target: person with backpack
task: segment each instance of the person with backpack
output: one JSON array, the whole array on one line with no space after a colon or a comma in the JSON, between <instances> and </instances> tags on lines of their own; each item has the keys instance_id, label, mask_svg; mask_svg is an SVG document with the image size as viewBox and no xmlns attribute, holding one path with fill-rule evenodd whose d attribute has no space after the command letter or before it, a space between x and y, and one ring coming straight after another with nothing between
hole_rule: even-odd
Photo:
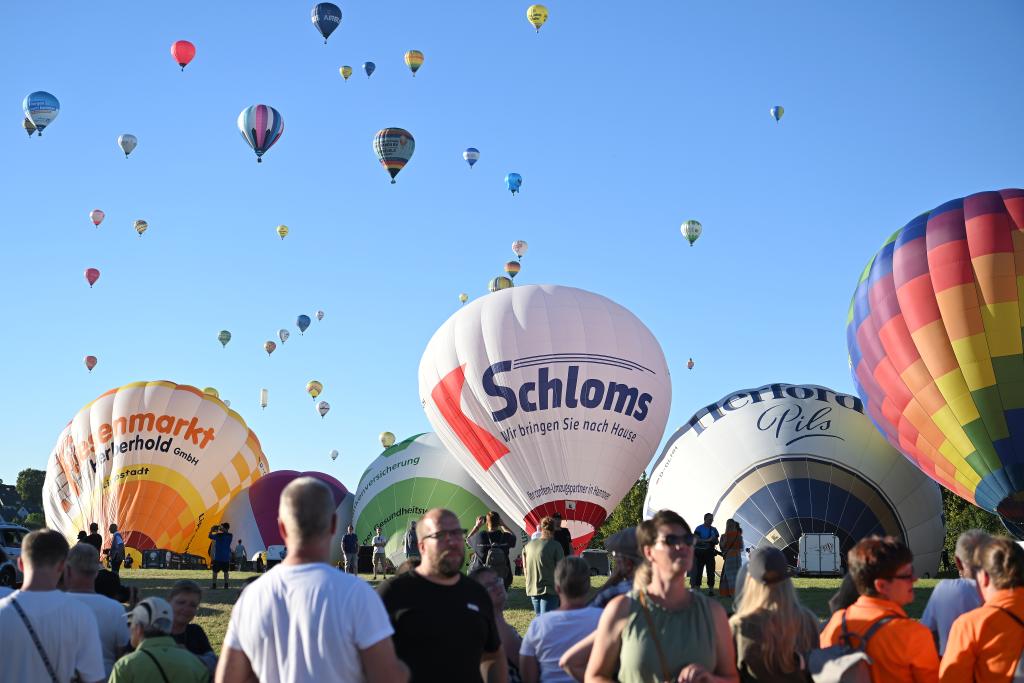
<instances>
[{"instance_id":1,"label":"person with backpack","mask_svg":"<svg viewBox=\"0 0 1024 683\"><path fill-rule=\"evenodd\" d=\"M484 515L478 517L467 538L467 543L474 552L470 562L469 571L482 567L489 567L503 580L506 590L511 586L513 575L510 554L516 542L515 536L505 525L496 511L491 511ZM480 527L485 525L487 529L481 531Z\"/></svg>"},{"instance_id":2,"label":"person with backpack","mask_svg":"<svg viewBox=\"0 0 1024 683\"><path fill-rule=\"evenodd\" d=\"M940 680L949 683L974 681L978 683L1007 683L1024 680L1024 662L1021 655L1024 650L1024 550L1009 538L997 537L990 539L979 547L973 558L977 567L975 578L984 601L982 606L966 613L953 622L940 668Z\"/></svg>"},{"instance_id":3,"label":"person with backpack","mask_svg":"<svg viewBox=\"0 0 1024 683\"><path fill-rule=\"evenodd\" d=\"M810 653L811 672L815 681L861 680L825 677L826 670L820 666L824 661L841 659L859 651L865 653L871 664L862 661L852 666L869 670L872 683L935 683L938 679L939 660L935 642L929 629L915 620L908 618L903 607L913 602L915 577L911 550L901 541L892 537L871 536L861 540L848 552L848 567L860 596L852 605L834 613L820 634L819 643L823 649Z\"/></svg>"},{"instance_id":4,"label":"person with backpack","mask_svg":"<svg viewBox=\"0 0 1024 683\"><path fill-rule=\"evenodd\" d=\"M530 598L536 616L559 608L559 599L555 590L555 569L558 563L565 556L562 547L554 538L555 524L551 517L544 517L540 522L541 537L530 541L523 550L526 595Z\"/></svg>"},{"instance_id":5,"label":"person with backpack","mask_svg":"<svg viewBox=\"0 0 1024 683\"><path fill-rule=\"evenodd\" d=\"M963 614L982 606L982 599L975 578L974 558L978 549L992 537L980 529L971 529L960 534L955 545L955 560L959 578L940 580L930 595L920 621L931 630L937 643L940 657L944 654L952 623Z\"/></svg>"}]
</instances>

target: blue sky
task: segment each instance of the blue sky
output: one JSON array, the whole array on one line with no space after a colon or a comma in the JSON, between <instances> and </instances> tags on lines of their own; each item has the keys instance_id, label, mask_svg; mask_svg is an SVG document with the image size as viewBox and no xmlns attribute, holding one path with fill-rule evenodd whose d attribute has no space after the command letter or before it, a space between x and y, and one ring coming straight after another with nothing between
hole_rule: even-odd
<instances>
[{"instance_id":1,"label":"blue sky","mask_svg":"<svg viewBox=\"0 0 1024 683\"><path fill-rule=\"evenodd\" d=\"M161 379L217 388L259 436L273 469L322 469L353 489L386 428L401 437L430 429L417 398L417 366L431 333L458 307L458 292L481 296L520 238L531 243L518 282L567 284L598 292L633 310L659 338L673 372L673 406L666 437L697 409L733 390L773 381L810 382L851 392L844 337L846 310L860 271L888 235L920 212L966 193L1021 185L1023 87L1019 38L1024 6L1016 1L868 3L547 3L551 17L538 36L524 17L528 2L342 2L343 22L326 47L308 19L311 3L267 2L75 3L3 5L0 29L10 59L0 78L5 123L0 130L0 187L4 187L4 392L0 393L0 478L10 482L24 466L43 467L60 430L80 407L108 389L136 380ZM269 103L284 115L285 134L259 165L234 126L241 109ZM416 137L416 154L392 186L370 148L375 131L388 125L406 128ZM20 127L22 98L34 90L48 90L61 100L60 116L41 138L27 139ZM333 412L321 421L303 388L311 378L322 381ZM177 38L195 42L198 56L182 74L168 53ZM705 235L690 249L678 232L687 217L702 221ZM426 61L414 80L401 60L406 49L423 50ZM293 320L321 308L327 316L300 338ZM285 326L293 338L268 359L261 346ZM125 131L139 136L139 146L127 161L115 143ZM523 192L513 199L502 183L509 170L523 174ZM465 146L479 147L482 158L472 171L460 157ZM103 271L91 292L81 273L89 266ZM97 231L87 217L93 207L108 215ZM776 103L787 110L777 126L767 112ZM131 228L137 217L151 224L142 239ZM215 339L225 327L235 336L225 350ZM92 375L81 364L86 353L100 357ZM358 68L367 59L378 67L369 81ZM270 389L270 407L259 410L259 388ZM337 73L344 63L357 70L347 83ZM292 229L283 243L273 231L279 222Z\"/></svg>"}]
</instances>

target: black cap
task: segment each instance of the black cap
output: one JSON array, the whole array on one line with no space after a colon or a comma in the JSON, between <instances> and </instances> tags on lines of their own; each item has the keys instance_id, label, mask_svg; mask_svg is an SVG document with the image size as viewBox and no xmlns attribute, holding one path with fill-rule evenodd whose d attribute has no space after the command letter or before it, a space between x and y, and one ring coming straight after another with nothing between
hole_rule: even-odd
<instances>
[{"instance_id":1,"label":"black cap","mask_svg":"<svg viewBox=\"0 0 1024 683\"><path fill-rule=\"evenodd\" d=\"M749 558L747 570L749 576L761 583L768 585L778 583L794 575L783 552L774 546L763 546L753 550Z\"/></svg>"}]
</instances>

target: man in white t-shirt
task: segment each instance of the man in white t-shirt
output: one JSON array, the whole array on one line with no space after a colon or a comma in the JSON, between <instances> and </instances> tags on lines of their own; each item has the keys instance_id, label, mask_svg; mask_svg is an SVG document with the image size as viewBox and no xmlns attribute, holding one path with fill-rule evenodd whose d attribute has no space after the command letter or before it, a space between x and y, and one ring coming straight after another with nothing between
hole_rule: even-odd
<instances>
[{"instance_id":1,"label":"man in white t-shirt","mask_svg":"<svg viewBox=\"0 0 1024 683\"><path fill-rule=\"evenodd\" d=\"M568 649L591 634L596 629L603 610L599 608L587 606L590 588L590 567L582 557L570 556L559 561L555 569L555 590L560 600L559 608L539 615L530 623L520 649L519 668L524 683L548 682L573 683L574 679L559 668L559 660Z\"/></svg>"},{"instance_id":2,"label":"man in white t-shirt","mask_svg":"<svg viewBox=\"0 0 1024 683\"><path fill-rule=\"evenodd\" d=\"M387 542L387 537L383 536L381 527L376 527L375 531L375 535L372 540L373 552L372 558L373 574L373 580L376 580L379 571L385 579L387 577L386 570L386 559L385 550Z\"/></svg>"},{"instance_id":3,"label":"man in white t-shirt","mask_svg":"<svg viewBox=\"0 0 1024 683\"><path fill-rule=\"evenodd\" d=\"M961 615L982 605L982 599L975 580L976 567L973 558L975 550L991 538L986 532L973 528L961 534L957 539L954 558L960 577L956 579L945 579L938 582L930 596L920 622L931 630L936 640L940 656L944 653L949 633L953 622Z\"/></svg>"},{"instance_id":4,"label":"man in white t-shirt","mask_svg":"<svg viewBox=\"0 0 1024 683\"><path fill-rule=\"evenodd\" d=\"M95 618L89 609L55 588L63 572L68 549L68 541L58 532L44 528L30 533L23 538L19 565L24 573L24 582L20 590L0 599L0 642L3 648L1 671L5 681L69 681L77 674L86 683L96 683L107 680L103 666L102 651ZM33 631L39 643L38 648L32 636Z\"/></svg>"},{"instance_id":5,"label":"man in white t-shirt","mask_svg":"<svg viewBox=\"0 0 1024 683\"><path fill-rule=\"evenodd\" d=\"M311 477L299 477L286 486L280 497L278 527L289 553L276 568L245 588L234 606L217 669L216 682L230 683L254 680L318 683L333 681L384 683L408 681L408 668L397 659L391 637L393 630L382 602L367 583L350 574L339 572L328 564L337 522L333 494L323 482Z\"/></svg>"},{"instance_id":6,"label":"man in white t-shirt","mask_svg":"<svg viewBox=\"0 0 1024 683\"><path fill-rule=\"evenodd\" d=\"M130 644L130 637L125 610L122 604L109 597L95 593L95 582L100 567L99 554L93 546L85 543L78 543L70 549L64 569L64 587L69 599L73 599L83 604L91 610L96 620L101 644L104 669L108 677L116 660L127 650Z\"/></svg>"}]
</instances>

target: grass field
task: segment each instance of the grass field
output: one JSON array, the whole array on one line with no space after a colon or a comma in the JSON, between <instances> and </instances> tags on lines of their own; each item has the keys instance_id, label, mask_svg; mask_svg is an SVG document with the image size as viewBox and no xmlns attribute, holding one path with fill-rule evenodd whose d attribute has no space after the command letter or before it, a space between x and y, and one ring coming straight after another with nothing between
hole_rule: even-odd
<instances>
[{"instance_id":1,"label":"grass field","mask_svg":"<svg viewBox=\"0 0 1024 683\"><path fill-rule=\"evenodd\" d=\"M172 584L179 579L191 579L197 581L204 589L203 600L195 621L204 628L215 650L219 652L229 620L230 612L245 579L256 574L248 573L232 574L232 590L210 590L210 573L206 571L188 571L136 569L121 571L122 581L127 584L138 587L143 597L157 595L166 597ZM801 601L823 619L828 616L827 601L838 588L839 579L795 579ZM530 602L525 593L523 576L517 576L510 591L506 618L521 634L525 632L534 615ZM917 581L915 602L906 609L911 617L919 617L937 580L922 580ZM606 577L594 577L593 588L598 588L604 584ZM360 576L374 585L368 574ZM728 609L730 601L723 599L723 603Z\"/></svg>"}]
</instances>

